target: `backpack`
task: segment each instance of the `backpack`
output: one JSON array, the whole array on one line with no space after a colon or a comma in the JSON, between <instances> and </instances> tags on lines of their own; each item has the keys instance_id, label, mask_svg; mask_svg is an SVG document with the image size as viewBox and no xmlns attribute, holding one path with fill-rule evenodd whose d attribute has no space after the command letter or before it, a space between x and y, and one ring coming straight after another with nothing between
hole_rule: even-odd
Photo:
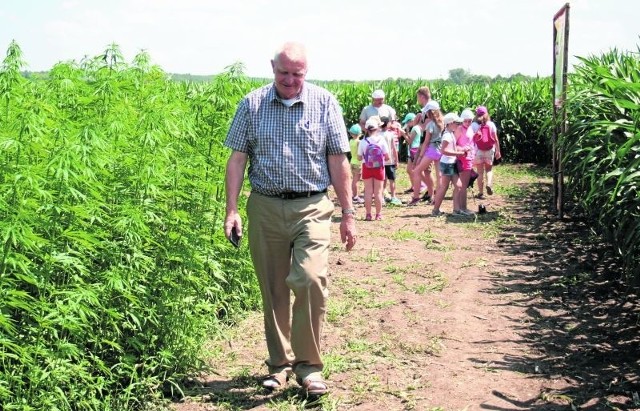
<instances>
[{"instance_id":1,"label":"backpack","mask_svg":"<svg viewBox=\"0 0 640 411\"><path fill-rule=\"evenodd\" d=\"M496 141L495 136L491 131L490 127L485 124L480 126L479 130L481 134L478 136L477 132L473 137L473 141L476 145L479 150L487 151L493 149Z\"/></svg>"},{"instance_id":2,"label":"backpack","mask_svg":"<svg viewBox=\"0 0 640 411\"><path fill-rule=\"evenodd\" d=\"M374 169L384 167L384 154L382 148L377 144L371 143L367 137L365 140L368 144L365 150L363 158L364 160L364 164L367 168Z\"/></svg>"}]
</instances>

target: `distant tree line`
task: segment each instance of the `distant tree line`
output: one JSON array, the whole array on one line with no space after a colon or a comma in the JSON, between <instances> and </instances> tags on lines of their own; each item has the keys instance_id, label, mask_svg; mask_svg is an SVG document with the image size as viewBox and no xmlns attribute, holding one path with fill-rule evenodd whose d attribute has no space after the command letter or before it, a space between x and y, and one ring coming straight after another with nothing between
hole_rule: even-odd
<instances>
[{"instance_id":1,"label":"distant tree line","mask_svg":"<svg viewBox=\"0 0 640 411\"><path fill-rule=\"evenodd\" d=\"M516 82L523 81L533 80L537 78L518 73L505 77L499 75L492 77L485 75L472 74L470 71L462 68L449 69L449 75L446 81L456 84L489 84L494 82L503 81L509 82L514 81ZM206 82L210 82L215 75L195 75L187 73L166 73L173 81ZM22 75L26 78L36 79L48 77L48 71L22 71ZM344 84L353 83L358 83L361 81L345 80L340 80L336 82ZM411 81L416 79L402 78L389 78L386 80ZM262 81L265 83L272 81L270 78L255 78L252 80ZM322 81L322 83L332 83L326 82Z\"/></svg>"},{"instance_id":2,"label":"distant tree line","mask_svg":"<svg viewBox=\"0 0 640 411\"><path fill-rule=\"evenodd\" d=\"M527 76L523 74L519 73L514 74L508 77L504 77L499 75L493 78L487 75L481 75L473 74L468 70L461 68L457 68L449 70L449 76L447 80L455 84L488 84L493 82L502 81L508 82L513 81L517 82L522 81L534 80L536 77Z\"/></svg>"}]
</instances>

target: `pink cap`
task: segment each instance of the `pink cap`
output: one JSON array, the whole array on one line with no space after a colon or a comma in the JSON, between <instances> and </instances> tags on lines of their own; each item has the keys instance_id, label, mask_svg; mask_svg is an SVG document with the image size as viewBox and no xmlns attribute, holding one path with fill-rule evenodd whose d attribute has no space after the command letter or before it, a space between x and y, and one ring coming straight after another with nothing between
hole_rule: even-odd
<instances>
[{"instance_id":1,"label":"pink cap","mask_svg":"<svg viewBox=\"0 0 640 411\"><path fill-rule=\"evenodd\" d=\"M478 106L476 109L476 113L478 116L482 116L488 113L488 111L486 107L484 106Z\"/></svg>"}]
</instances>

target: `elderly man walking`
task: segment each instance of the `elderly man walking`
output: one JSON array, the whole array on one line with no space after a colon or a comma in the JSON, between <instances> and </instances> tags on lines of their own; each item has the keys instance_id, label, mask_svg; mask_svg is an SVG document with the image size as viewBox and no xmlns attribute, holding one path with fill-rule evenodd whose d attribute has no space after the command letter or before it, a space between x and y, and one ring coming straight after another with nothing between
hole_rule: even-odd
<instances>
[{"instance_id":1,"label":"elderly man walking","mask_svg":"<svg viewBox=\"0 0 640 411\"><path fill-rule=\"evenodd\" d=\"M331 218L335 207L327 195L327 187L332 184L342 207L340 236L348 251L354 246L356 239L355 219L352 204L350 166L345 153L351 151L337 99L325 89L306 82L307 60L305 48L299 43L286 43L276 53L271 63L275 81L251 92L240 102L225 142L232 151L227 163L226 178L226 208L225 233L229 238L233 230L242 235L242 223L238 210L237 200L243 184L245 168L249 162L248 174L251 190L247 205L249 247L262 296L269 372L262 385L269 389L283 388L292 372L308 395L323 395L329 390L322 376L323 364L320 352L320 337L327 306L327 279ZM293 308L290 304L292 291L294 296Z\"/></svg>"}]
</instances>

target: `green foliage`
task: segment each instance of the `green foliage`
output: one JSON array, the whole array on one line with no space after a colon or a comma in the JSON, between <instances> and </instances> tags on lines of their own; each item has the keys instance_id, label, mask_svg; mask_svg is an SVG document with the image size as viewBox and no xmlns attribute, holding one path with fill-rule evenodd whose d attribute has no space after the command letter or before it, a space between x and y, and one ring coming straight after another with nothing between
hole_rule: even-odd
<instances>
[{"instance_id":1,"label":"green foliage","mask_svg":"<svg viewBox=\"0 0 640 411\"><path fill-rule=\"evenodd\" d=\"M640 265L637 257L640 253L640 90L640 53L621 53L615 49L599 57L581 58L581 64L576 69L575 75L571 76L568 99L569 129L567 135L560 142L564 155L564 172L569 181L568 188L579 204L595 223L594 228L605 235L618 251L623 261L625 271L630 279L640 280Z\"/></svg>"},{"instance_id":2,"label":"green foliage","mask_svg":"<svg viewBox=\"0 0 640 411\"><path fill-rule=\"evenodd\" d=\"M237 102L250 86L236 65L207 83L174 83L157 67L150 65L147 53L138 54L130 65L123 61L118 46L111 44L102 55L77 63L60 63L53 68L46 79L25 80L19 73L24 65L18 45L12 42L0 70L0 369L0 402L5 410L116 410L136 408L198 366L202 343L220 320L257 305L258 295L246 247L237 251L228 245L221 230L224 213L224 165L228 153L221 145Z\"/></svg>"}]
</instances>

